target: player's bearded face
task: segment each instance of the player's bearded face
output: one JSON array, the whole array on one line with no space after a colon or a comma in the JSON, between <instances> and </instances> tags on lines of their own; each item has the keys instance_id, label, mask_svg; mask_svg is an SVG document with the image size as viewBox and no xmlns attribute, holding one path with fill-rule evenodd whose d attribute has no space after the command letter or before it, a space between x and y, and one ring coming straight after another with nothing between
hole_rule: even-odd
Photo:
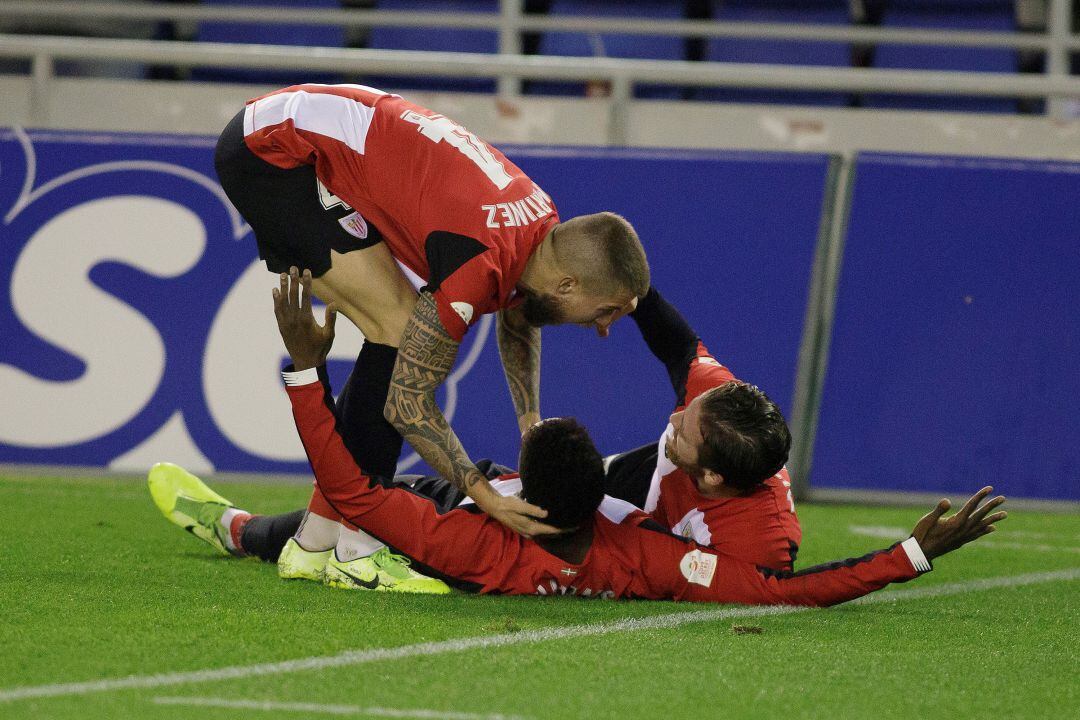
<instances>
[{"instance_id":1,"label":"player's bearded face","mask_svg":"<svg viewBox=\"0 0 1080 720\"><path fill-rule=\"evenodd\" d=\"M700 470L694 463L687 462L685 458L679 455L672 438L668 438L665 444L664 451L667 458L678 468L691 475L694 475Z\"/></svg>"},{"instance_id":2,"label":"player's bearded face","mask_svg":"<svg viewBox=\"0 0 1080 720\"><path fill-rule=\"evenodd\" d=\"M562 308L554 295L550 293L542 293L528 292L521 306L524 318L529 325L536 327L564 322Z\"/></svg>"}]
</instances>

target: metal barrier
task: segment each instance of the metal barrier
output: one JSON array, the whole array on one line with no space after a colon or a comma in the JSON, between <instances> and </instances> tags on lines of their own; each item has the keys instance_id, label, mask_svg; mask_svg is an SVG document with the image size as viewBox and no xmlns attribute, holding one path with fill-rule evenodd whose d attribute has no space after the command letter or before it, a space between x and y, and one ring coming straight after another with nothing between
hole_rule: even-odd
<instances>
[{"instance_id":1,"label":"metal barrier","mask_svg":"<svg viewBox=\"0 0 1080 720\"><path fill-rule=\"evenodd\" d=\"M0 57L32 58L35 92L39 94L52 77L55 59L101 59L180 64L461 77L498 78L501 95L516 95L522 79L609 81L611 85L613 143L620 142L621 117L637 83L768 89L1046 98L1049 114L1060 117L1064 111L1063 98L1080 97L1080 78L1068 77L1068 51L1080 49L1080 36L1068 33L1072 0L1049 0L1048 30L1045 34L872 28L792 24L540 16L523 14L521 0L501 0L499 14L266 8L256 13L249 7L213 7L166 5L136 5L102 2L7 2L0 6L0 18L75 18L158 21L220 21L271 24L297 23L359 27L391 26L494 30L499 34L499 55L295 47L0 35ZM999 73L922 71L649 60L521 56L521 32L599 32L718 38L745 38L808 42L837 42L1010 48L1045 52L1047 75L1006 75Z\"/></svg>"}]
</instances>

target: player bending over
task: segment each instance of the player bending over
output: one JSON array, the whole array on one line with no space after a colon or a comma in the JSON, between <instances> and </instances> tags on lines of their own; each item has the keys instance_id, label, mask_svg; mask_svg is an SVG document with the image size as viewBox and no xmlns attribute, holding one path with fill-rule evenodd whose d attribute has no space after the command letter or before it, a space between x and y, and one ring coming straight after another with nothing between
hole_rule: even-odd
<instances>
[{"instance_id":1,"label":"player bending over","mask_svg":"<svg viewBox=\"0 0 1080 720\"><path fill-rule=\"evenodd\" d=\"M472 462L435 402L435 392L448 376L466 330L486 313L498 312L497 338L521 431L539 419L539 326L556 322L593 326L603 337L613 321L632 308L650 285L644 249L629 221L608 212L561 220L551 198L497 150L445 116L387 93L364 86L306 84L288 88L251 100L220 134L214 164L226 194L253 229L260 256L272 272L285 272L292 266L311 268L315 292L364 330L367 339L338 401L345 445L366 458L369 471L392 476L404 437L430 465L506 526L530 536L555 529L541 522L543 509L494 492ZM284 577L318 562L328 549L338 548L325 566L343 581L372 570L371 556L383 546L372 538L342 527L339 515L314 494L292 555L298 562L280 567Z\"/></svg>"},{"instance_id":2,"label":"player bending over","mask_svg":"<svg viewBox=\"0 0 1080 720\"><path fill-rule=\"evenodd\" d=\"M603 494L603 461L585 430L572 419L549 419L530 428L523 437L520 464L523 499L548 507L548 521L562 533L533 540L521 537L482 513L460 508L441 514L432 503L384 479L366 474L354 461L339 433L324 363L333 338L334 307L328 308L326 325L319 327L312 316L309 293L292 282L284 293L275 291L275 306L280 332L294 364L283 373L297 426L322 495L344 518L437 572L476 592L707 601L752 604L831 605L859 597L893 582L904 582L932 569L930 561L994 530L994 523L1006 518L1006 512L990 512L1005 501L999 496L979 506L993 489L983 487L952 518L943 518L950 502L943 500L917 523L909 539L865 556L794 572L769 570L661 531L634 524L617 524L598 510ZM159 465L150 472L151 487L200 483L175 466ZM229 529L233 538L244 521L244 514L234 509ZM197 501L184 511L198 515ZM192 525L193 532L208 530L201 525Z\"/></svg>"}]
</instances>

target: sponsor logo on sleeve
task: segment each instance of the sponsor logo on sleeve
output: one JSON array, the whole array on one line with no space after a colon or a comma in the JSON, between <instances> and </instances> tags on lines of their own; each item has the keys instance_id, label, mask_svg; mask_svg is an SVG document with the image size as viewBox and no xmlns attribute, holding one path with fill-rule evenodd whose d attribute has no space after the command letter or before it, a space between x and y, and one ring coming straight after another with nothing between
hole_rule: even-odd
<instances>
[{"instance_id":1,"label":"sponsor logo on sleeve","mask_svg":"<svg viewBox=\"0 0 1080 720\"><path fill-rule=\"evenodd\" d=\"M704 553L700 550L694 550L685 554L680 562L680 570L685 578L692 584L698 584L706 587L710 586L716 569L717 561L717 556L712 554Z\"/></svg>"},{"instance_id":2,"label":"sponsor logo on sleeve","mask_svg":"<svg viewBox=\"0 0 1080 720\"><path fill-rule=\"evenodd\" d=\"M474 314L474 308L470 304L463 302L452 302L451 306L455 311L467 325L471 322Z\"/></svg>"}]
</instances>

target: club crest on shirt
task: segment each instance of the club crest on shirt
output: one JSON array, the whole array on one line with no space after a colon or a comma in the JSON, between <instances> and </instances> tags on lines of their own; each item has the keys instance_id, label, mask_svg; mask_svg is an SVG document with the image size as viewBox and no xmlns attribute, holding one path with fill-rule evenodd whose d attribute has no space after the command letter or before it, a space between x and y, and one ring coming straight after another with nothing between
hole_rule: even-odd
<instances>
[{"instance_id":1,"label":"club crest on shirt","mask_svg":"<svg viewBox=\"0 0 1080 720\"><path fill-rule=\"evenodd\" d=\"M706 546L712 545L711 531L705 519L704 512L695 507L690 510L676 523L672 527L672 532L685 538L694 540L697 544Z\"/></svg>"},{"instance_id":2,"label":"club crest on shirt","mask_svg":"<svg viewBox=\"0 0 1080 720\"><path fill-rule=\"evenodd\" d=\"M688 582L708 587L711 583L716 570L717 556L712 554L704 553L700 550L694 550L685 554L680 562L680 570Z\"/></svg>"},{"instance_id":3,"label":"club crest on shirt","mask_svg":"<svg viewBox=\"0 0 1080 720\"><path fill-rule=\"evenodd\" d=\"M351 235L360 239L367 239L369 230L365 219L356 211L338 220L343 229Z\"/></svg>"}]
</instances>

